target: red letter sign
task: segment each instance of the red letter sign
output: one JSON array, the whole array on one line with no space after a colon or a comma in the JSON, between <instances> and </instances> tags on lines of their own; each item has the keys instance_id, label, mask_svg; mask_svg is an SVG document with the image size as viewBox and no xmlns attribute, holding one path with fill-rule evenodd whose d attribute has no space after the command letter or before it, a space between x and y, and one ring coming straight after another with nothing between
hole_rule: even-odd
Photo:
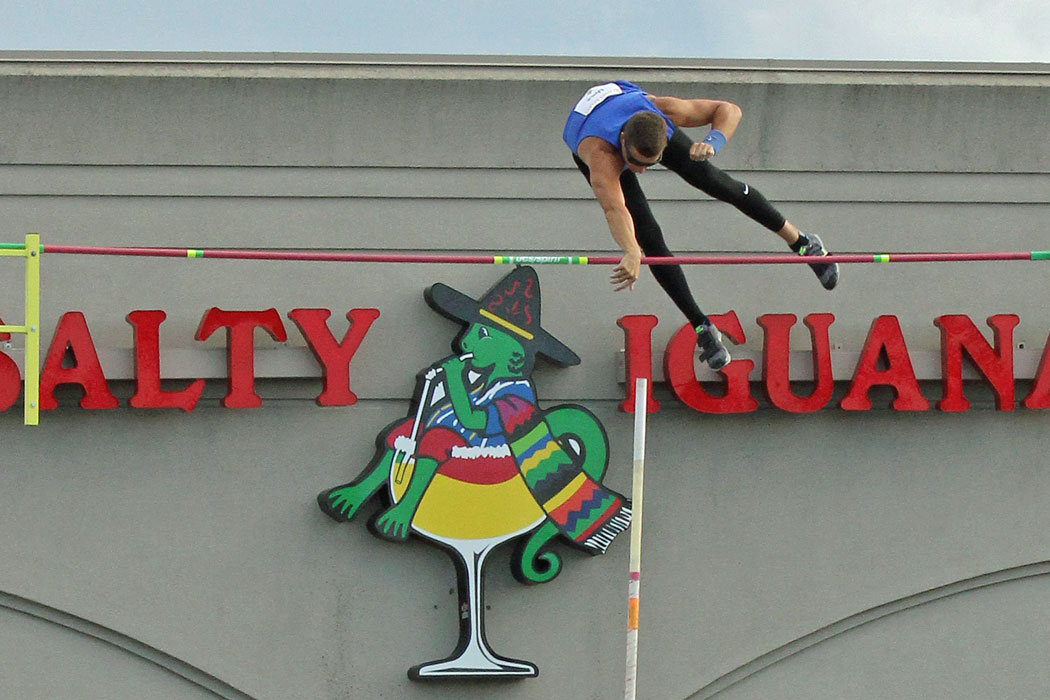
<instances>
[{"instance_id":1,"label":"red letter sign","mask_svg":"<svg viewBox=\"0 0 1050 700\"><path fill-rule=\"evenodd\" d=\"M641 377L647 379L646 413L656 413L659 409L659 403L653 396L651 332L659 321L655 315L628 315L620 318L617 323L625 332L626 398L619 406L620 410L630 413L634 412L636 380Z\"/></svg>"},{"instance_id":2,"label":"red letter sign","mask_svg":"<svg viewBox=\"0 0 1050 700\"><path fill-rule=\"evenodd\" d=\"M1043 409L1050 408L1050 337L1048 337L1032 387L1028 395L1024 400L1024 407L1031 409Z\"/></svg>"},{"instance_id":3,"label":"red letter sign","mask_svg":"<svg viewBox=\"0 0 1050 700\"><path fill-rule=\"evenodd\" d=\"M159 340L159 326L166 317L165 312L159 310L145 311L132 311L125 319L134 326L135 369L136 391L130 400L130 406L137 408L179 408L187 412L192 411L200 397L204 387L204 379L198 379L191 383L189 387L180 391L165 391L161 389Z\"/></svg>"},{"instance_id":4,"label":"red letter sign","mask_svg":"<svg viewBox=\"0 0 1050 700\"><path fill-rule=\"evenodd\" d=\"M109 389L83 314L79 312L68 312L61 317L55 332L41 373L40 390L40 408L47 410L58 408L53 392L56 386L62 384L79 384L84 388L84 394L79 404L83 409L112 409L118 407L118 401ZM68 346L76 363L70 368L63 367L63 361Z\"/></svg>"},{"instance_id":5,"label":"red letter sign","mask_svg":"<svg viewBox=\"0 0 1050 700\"><path fill-rule=\"evenodd\" d=\"M221 404L227 408L254 408L260 406L262 399L254 391L254 328L263 327L277 342L284 342L287 336L279 315L275 308L264 311L225 311L212 307L204 316L196 335L196 340L205 340L221 326L227 329L228 391Z\"/></svg>"},{"instance_id":6,"label":"red letter sign","mask_svg":"<svg viewBox=\"0 0 1050 700\"><path fill-rule=\"evenodd\" d=\"M21 377L16 364L5 353L0 353L0 412L5 411L12 406L20 394ZM0 334L0 341L10 340L11 334L6 332ZM4 325L2 318L0 318L0 325Z\"/></svg>"},{"instance_id":7,"label":"red letter sign","mask_svg":"<svg viewBox=\"0 0 1050 700\"><path fill-rule=\"evenodd\" d=\"M712 396L705 391L696 377L693 364L696 347L696 331L687 323L679 330L668 344L664 356L665 377L675 395L684 403L695 410L707 413L742 413L757 410L758 404L750 394L749 376L755 364L750 360L734 360L721 370L725 392L723 397ZM726 314L710 316L711 321L737 344L745 342L744 332L734 311Z\"/></svg>"},{"instance_id":8,"label":"red letter sign","mask_svg":"<svg viewBox=\"0 0 1050 700\"><path fill-rule=\"evenodd\" d=\"M994 329L995 351L991 347L969 317L962 315L946 315L936 318L934 322L941 330L942 346L942 378L944 398L937 404L940 409L946 411L967 411L970 405L963 395L962 386L962 355L964 350L994 391L997 411L1012 411L1014 407L1014 391L1012 330L1019 322L1019 317L1011 314L1000 314L988 318L986 323Z\"/></svg>"},{"instance_id":9,"label":"red letter sign","mask_svg":"<svg viewBox=\"0 0 1050 700\"><path fill-rule=\"evenodd\" d=\"M294 309L288 315L295 322L306 339L309 346L322 368L322 393L315 399L320 406L350 406L357 402L357 396L349 389L349 364L368 330L380 313L378 309L353 309L345 316L351 322L342 342L337 344L326 322L332 313L326 309Z\"/></svg>"},{"instance_id":10,"label":"red letter sign","mask_svg":"<svg viewBox=\"0 0 1050 700\"><path fill-rule=\"evenodd\" d=\"M828 330L835 317L829 313L806 315L804 322L811 332L814 389L808 397L800 397L793 393L790 386L789 368L790 352L790 330L797 320L794 314L768 314L758 317L757 321L765 330L763 353L763 380L770 403L783 410L796 413L814 412L824 407L831 398L834 390Z\"/></svg>"},{"instance_id":11,"label":"red letter sign","mask_svg":"<svg viewBox=\"0 0 1050 700\"><path fill-rule=\"evenodd\" d=\"M929 403L921 394L899 323L895 316L886 315L879 317L873 321L856 367L848 394L840 401L840 408L847 410L871 410L871 403L867 395L873 385L889 385L895 390L896 396L891 406L896 411L928 411ZM883 350L888 363L887 369L882 372L876 367Z\"/></svg>"},{"instance_id":12,"label":"red letter sign","mask_svg":"<svg viewBox=\"0 0 1050 700\"><path fill-rule=\"evenodd\" d=\"M17 366L14 361L9 356L4 353L0 353L0 412L5 411L11 407L19 397L21 388L21 377Z\"/></svg>"}]
</instances>

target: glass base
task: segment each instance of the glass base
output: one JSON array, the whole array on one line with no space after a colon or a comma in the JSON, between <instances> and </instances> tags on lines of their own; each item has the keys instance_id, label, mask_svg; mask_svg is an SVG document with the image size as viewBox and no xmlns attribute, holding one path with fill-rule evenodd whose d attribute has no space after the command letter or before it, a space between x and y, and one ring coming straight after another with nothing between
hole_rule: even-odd
<instances>
[{"instance_id":1,"label":"glass base","mask_svg":"<svg viewBox=\"0 0 1050 700\"><path fill-rule=\"evenodd\" d=\"M538 668L532 663L499 657L490 651L477 647L465 651L456 658L433 662L413 667L409 672L409 676L414 679L485 677L519 677L524 678L538 676Z\"/></svg>"}]
</instances>

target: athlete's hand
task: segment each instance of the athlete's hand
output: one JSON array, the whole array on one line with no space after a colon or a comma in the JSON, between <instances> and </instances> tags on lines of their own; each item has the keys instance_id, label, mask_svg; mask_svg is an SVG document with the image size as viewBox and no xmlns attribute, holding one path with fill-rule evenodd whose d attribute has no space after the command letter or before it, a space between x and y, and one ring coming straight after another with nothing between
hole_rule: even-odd
<instances>
[{"instance_id":1,"label":"athlete's hand","mask_svg":"<svg viewBox=\"0 0 1050 700\"><path fill-rule=\"evenodd\" d=\"M689 155L692 160L703 161L715 156L715 151L712 145L702 142L696 142L690 147Z\"/></svg>"},{"instance_id":2,"label":"athlete's hand","mask_svg":"<svg viewBox=\"0 0 1050 700\"><path fill-rule=\"evenodd\" d=\"M638 249L625 254L610 276L611 283L616 286L616 292L626 288L632 289L635 282L638 278L640 273L641 259L641 253Z\"/></svg>"}]
</instances>

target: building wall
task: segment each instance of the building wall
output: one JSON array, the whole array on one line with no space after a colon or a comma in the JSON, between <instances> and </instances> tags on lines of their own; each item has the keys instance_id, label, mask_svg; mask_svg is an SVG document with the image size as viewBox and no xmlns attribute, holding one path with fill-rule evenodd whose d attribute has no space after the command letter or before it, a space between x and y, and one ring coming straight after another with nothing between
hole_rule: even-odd
<instances>
[{"instance_id":1,"label":"building wall","mask_svg":"<svg viewBox=\"0 0 1050 700\"><path fill-rule=\"evenodd\" d=\"M382 426L407 413L416 374L444 355L459 328L426 307L421 291L436 281L478 298L507 268L43 256L43 341L67 311L83 311L119 409L82 411L77 388L64 387L37 429L23 427L17 405L0 415L0 697L269 698L618 698L623 683L627 537L595 559L558 545L565 569L552 583L524 587L510 576L510 552L499 550L486 569L486 630L496 651L537 663L540 677L514 683L412 683L404 670L451 652L457 637L456 573L445 553L418 540L397 546L325 517L313 501L319 490L351 480L367 464ZM601 215L559 138L565 113L588 85L623 76L655 93L718 97L741 104L745 121L718 164L761 191L802 229L819 233L834 252L1046 249L1050 155L1042 124L1050 104L1050 73L1045 66L261 55L0 54L0 212L8 241L35 230L47 244L615 254ZM1034 377L1050 326L1042 267L1019 263L844 266L840 288L829 294L800 266L688 268L689 281L707 313L736 312L748 337L733 357L752 361L757 412L725 416L694 412L657 384L662 410L649 416L639 689L644 698L1044 697L1048 691L1045 575L1050 569L1043 411L996 411L988 389L968 381L969 412L941 412L938 315L967 313L990 339L984 318L1003 312L1021 317L1013 337L1019 401ZM583 358L576 368L538 367L534 376L544 406L572 400L595 412L609 433L612 457L606 484L630 492L632 416L617 411L624 396L621 315L654 314L654 377L662 380L661 352L682 321L647 273L631 293L612 294L602 267L542 267L543 325ZM788 415L762 400L762 314L831 312L837 399L815 414ZM778 238L656 168L642 179L673 250L781 252ZM872 391L872 412L838 409L873 318L897 314L932 410L905 414L888 409L891 392ZM350 308L381 311L352 363L353 407L319 408L320 370L287 313L305 307L330 308L332 333L341 338ZM257 409L225 410L226 339L193 340L202 315L210 308L279 311L289 336L284 343L256 333ZM193 412L130 409L134 372L130 310L162 308L162 373L177 388L206 377L205 396ZM17 263L5 259L4 322L18 321L21 284ZM807 373L809 340L800 328L791 338L799 377ZM3 350L21 364L21 339ZM698 375L714 393L716 377L703 367Z\"/></svg>"}]
</instances>

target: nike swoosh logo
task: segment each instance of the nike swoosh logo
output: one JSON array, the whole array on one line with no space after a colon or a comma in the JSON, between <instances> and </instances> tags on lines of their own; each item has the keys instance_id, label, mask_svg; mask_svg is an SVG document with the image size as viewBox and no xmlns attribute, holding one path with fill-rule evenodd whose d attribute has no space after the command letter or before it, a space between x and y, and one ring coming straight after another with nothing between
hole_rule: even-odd
<instances>
[{"instance_id":1,"label":"nike swoosh logo","mask_svg":"<svg viewBox=\"0 0 1050 700\"><path fill-rule=\"evenodd\" d=\"M745 196L748 195L749 191L749 187L746 183L744 187L743 193Z\"/></svg>"}]
</instances>

